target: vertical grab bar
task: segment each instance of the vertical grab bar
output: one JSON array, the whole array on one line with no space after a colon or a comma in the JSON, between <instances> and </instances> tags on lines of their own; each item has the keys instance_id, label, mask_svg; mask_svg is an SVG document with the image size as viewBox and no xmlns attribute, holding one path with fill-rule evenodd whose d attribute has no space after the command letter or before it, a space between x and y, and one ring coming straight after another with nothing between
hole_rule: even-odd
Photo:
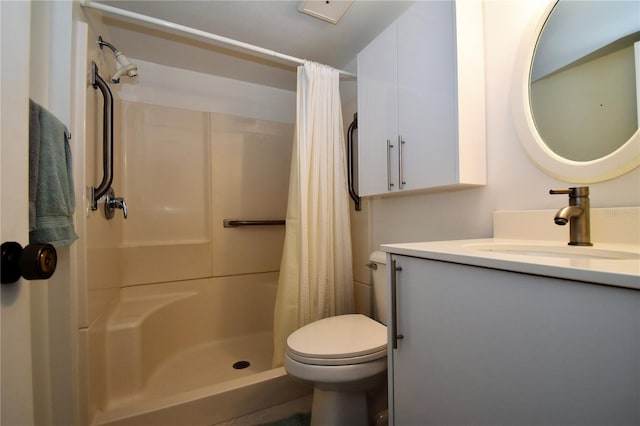
<instances>
[{"instance_id":1,"label":"vertical grab bar","mask_svg":"<svg viewBox=\"0 0 640 426\"><path fill-rule=\"evenodd\" d=\"M102 180L97 188L91 187L91 210L97 210L97 204L99 199L107 193L111 186L113 179L113 96L107 84L98 74L98 68L94 61L91 65L91 83L94 89L99 89L104 97L103 120L103 175Z\"/></svg>"},{"instance_id":2,"label":"vertical grab bar","mask_svg":"<svg viewBox=\"0 0 640 426\"><path fill-rule=\"evenodd\" d=\"M361 211L361 199L358 195L355 190L354 183L354 166L353 143L353 133L357 128L357 113L354 113L354 118L348 129L347 138L348 145L347 149L348 161L348 180L349 192L350 196L354 202L356 211Z\"/></svg>"}]
</instances>

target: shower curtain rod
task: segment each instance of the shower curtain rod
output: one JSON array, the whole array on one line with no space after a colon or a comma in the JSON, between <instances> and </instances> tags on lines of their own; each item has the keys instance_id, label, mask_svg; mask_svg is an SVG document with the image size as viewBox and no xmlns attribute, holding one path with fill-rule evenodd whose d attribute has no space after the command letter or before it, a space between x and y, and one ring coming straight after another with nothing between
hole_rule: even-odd
<instances>
[{"instance_id":1,"label":"shower curtain rod","mask_svg":"<svg viewBox=\"0 0 640 426\"><path fill-rule=\"evenodd\" d=\"M290 62L300 64L304 64L305 60L268 49L222 36L153 17L99 3L96 3L90 0L81 0L81 6L117 16L127 18L136 22L143 22L155 27L159 27L168 30L173 33L177 32L189 35L196 38L214 41L276 58ZM343 76L355 79L357 75L341 70L337 71Z\"/></svg>"}]
</instances>

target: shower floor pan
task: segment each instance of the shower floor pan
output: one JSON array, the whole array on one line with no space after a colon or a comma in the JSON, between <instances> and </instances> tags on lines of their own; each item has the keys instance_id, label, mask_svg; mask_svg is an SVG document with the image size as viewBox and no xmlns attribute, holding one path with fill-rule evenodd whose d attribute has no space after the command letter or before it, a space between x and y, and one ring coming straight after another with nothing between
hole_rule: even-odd
<instances>
[{"instance_id":1,"label":"shower floor pan","mask_svg":"<svg viewBox=\"0 0 640 426\"><path fill-rule=\"evenodd\" d=\"M180 424L199 425L210 425L228 420L310 394L313 389L292 380L282 368L271 369L272 333L259 333L251 335L198 345L183 351L163 362L149 378L142 391L129 398L108 402L107 408L94 418L93 425L176 425Z\"/></svg>"}]
</instances>

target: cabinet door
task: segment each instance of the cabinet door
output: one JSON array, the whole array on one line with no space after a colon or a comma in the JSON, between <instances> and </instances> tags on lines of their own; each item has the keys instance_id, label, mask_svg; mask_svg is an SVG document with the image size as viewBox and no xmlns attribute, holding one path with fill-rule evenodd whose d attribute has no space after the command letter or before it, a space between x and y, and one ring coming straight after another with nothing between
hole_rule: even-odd
<instances>
[{"instance_id":1,"label":"cabinet door","mask_svg":"<svg viewBox=\"0 0 640 426\"><path fill-rule=\"evenodd\" d=\"M397 81L397 62L396 58L397 44L396 27L394 23L382 33L370 44L358 54L357 60L358 74L358 150L359 190L360 196L384 194L397 189L397 130L398 126ZM388 150L388 144L394 146ZM387 174L389 168L393 169Z\"/></svg>"},{"instance_id":2,"label":"cabinet door","mask_svg":"<svg viewBox=\"0 0 640 426\"><path fill-rule=\"evenodd\" d=\"M430 260L393 255L402 270L397 273L397 328L402 337L396 350L390 350L390 415L394 425L547 424L640 424L640 362L640 291Z\"/></svg>"},{"instance_id":3,"label":"cabinet door","mask_svg":"<svg viewBox=\"0 0 640 426\"><path fill-rule=\"evenodd\" d=\"M428 341L429 333L421 331L423 328L433 326L426 321L427 315L422 305L430 290L427 284L427 278L425 262L415 258L392 255L401 271L396 273L396 315L389 318L388 326L392 330L392 321L397 319L397 332L404 337L398 341L398 348L394 350L389 348L390 353L389 408L391 419L391 425L424 425L427 419L425 393L427 387L425 383L430 375L425 363L429 348ZM391 305L386 311L394 312Z\"/></svg>"},{"instance_id":4,"label":"cabinet door","mask_svg":"<svg viewBox=\"0 0 640 426\"><path fill-rule=\"evenodd\" d=\"M402 15L397 22L398 46L398 108L399 134L404 142L401 147L400 170L402 177L400 188L407 190L441 186L455 183L457 174L456 149L457 145L456 100L456 54L455 31L455 2L447 1L427 1L416 3L409 13Z\"/></svg>"}]
</instances>

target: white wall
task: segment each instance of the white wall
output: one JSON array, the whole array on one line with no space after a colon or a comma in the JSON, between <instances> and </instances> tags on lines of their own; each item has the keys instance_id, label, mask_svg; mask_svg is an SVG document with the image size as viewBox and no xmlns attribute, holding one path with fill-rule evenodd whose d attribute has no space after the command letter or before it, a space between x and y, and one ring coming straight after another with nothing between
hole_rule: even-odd
<instances>
[{"instance_id":1,"label":"white wall","mask_svg":"<svg viewBox=\"0 0 640 426\"><path fill-rule=\"evenodd\" d=\"M548 190L552 188L565 188L576 185L551 178L535 167L519 144L510 111L510 86L516 56L523 30L531 18L541 15L547 3L543 1L517 2L513 1L487 0L484 6L487 139L488 183L486 187L455 192L401 196L373 199L371 212L372 228L371 250L383 243L488 237L492 235L492 214L494 210L556 209L568 202L564 197L548 195ZM590 185L591 207L634 206L640 205L640 170L636 169L623 176L609 181Z\"/></svg>"}]
</instances>

